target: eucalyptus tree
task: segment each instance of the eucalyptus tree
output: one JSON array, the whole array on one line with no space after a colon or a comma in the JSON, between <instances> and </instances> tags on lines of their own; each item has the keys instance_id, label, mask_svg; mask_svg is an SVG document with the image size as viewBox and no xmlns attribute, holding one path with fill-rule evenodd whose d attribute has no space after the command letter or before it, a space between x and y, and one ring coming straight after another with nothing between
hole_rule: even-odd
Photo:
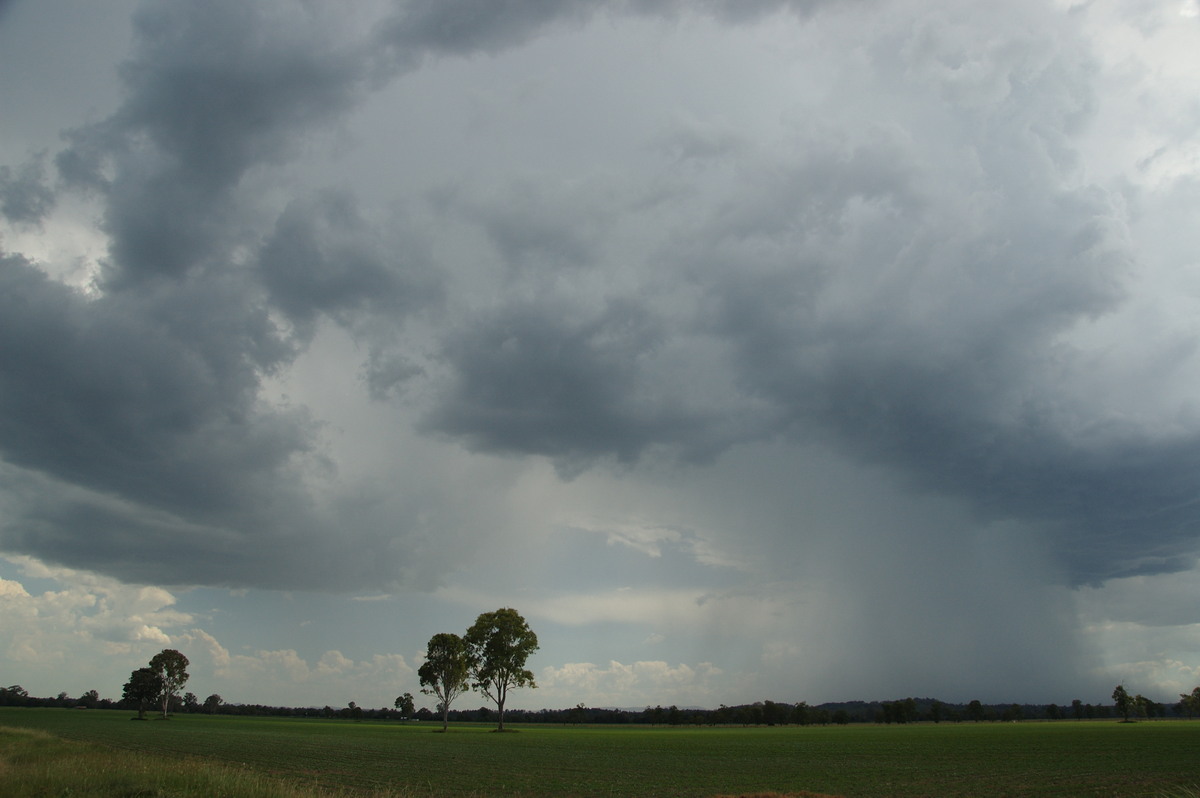
<instances>
[{"instance_id":1,"label":"eucalyptus tree","mask_svg":"<svg viewBox=\"0 0 1200 798\"><path fill-rule=\"evenodd\" d=\"M1122 684L1118 684L1111 695L1117 710L1122 714L1124 722L1128 722L1130 713L1135 710L1136 706L1135 699L1130 695Z\"/></svg>"},{"instance_id":2,"label":"eucalyptus tree","mask_svg":"<svg viewBox=\"0 0 1200 798\"><path fill-rule=\"evenodd\" d=\"M170 704L189 677L187 670L189 659L179 651L172 649L165 649L150 660L149 666L160 678L162 682L162 717L167 718Z\"/></svg>"},{"instance_id":3,"label":"eucalyptus tree","mask_svg":"<svg viewBox=\"0 0 1200 798\"><path fill-rule=\"evenodd\" d=\"M525 666L527 659L539 647L537 637L523 617L515 609L504 608L481 614L467 632L465 638L470 669L470 676L473 686L496 704L498 712L498 731L504 730L504 707L510 689L525 687L537 688L533 675Z\"/></svg>"},{"instance_id":4,"label":"eucalyptus tree","mask_svg":"<svg viewBox=\"0 0 1200 798\"><path fill-rule=\"evenodd\" d=\"M131 674L130 680L124 685L122 698L126 701L136 704L139 720L144 719L146 706L155 702L159 699L163 691L163 682L160 674L150 667L143 667L134 670Z\"/></svg>"},{"instance_id":5,"label":"eucalyptus tree","mask_svg":"<svg viewBox=\"0 0 1200 798\"><path fill-rule=\"evenodd\" d=\"M448 728L448 712L454 699L470 689L470 666L466 642L459 636L452 633L438 633L431 638L426 649L426 660L417 671L423 693L434 695L439 699L443 722L443 732ZM397 699L398 706L403 696Z\"/></svg>"}]
</instances>

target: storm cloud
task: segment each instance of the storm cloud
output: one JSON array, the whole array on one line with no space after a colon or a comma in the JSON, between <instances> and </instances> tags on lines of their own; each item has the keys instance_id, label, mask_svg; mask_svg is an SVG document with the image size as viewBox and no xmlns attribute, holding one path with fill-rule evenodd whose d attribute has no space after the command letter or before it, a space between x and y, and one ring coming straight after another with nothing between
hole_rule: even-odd
<instances>
[{"instance_id":1,"label":"storm cloud","mask_svg":"<svg viewBox=\"0 0 1200 798\"><path fill-rule=\"evenodd\" d=\"M0 549L133 582L316 591L466 591L458 580L498 562L547 591L546 617L569 626L535 550L562 567L592 539L648 559L708 622L749 602L773 617L807 617L817 595L788 574L826 579L809 560L869 577L883 561L968 563L966 574L929 593L877 579L929 612L982 589L978 614L995 618L996 646L947 653L945 668L971 669L1025 631L1042 641L1073 632L1062 590L1192 570L1200 547L1200 419L1195 410L1194 244L1196 110L1170 110L1163 97L1195 87L1196 74L1154 72L1149 36L1167 49L1196 36L1195 17L1107 8L896 2L384 2L354 6L280 2L140 3L129 21L129 51L113 59L114 104L55 131L56 142L18 133L0 142L0 212L5 220L0 283ZM1058 608L1033 632L1004 613L1006 581ZM851 552L883 540L878 558L856 562ZM967 629L970 615L944 611L946 627ZM562 666L554 678L600 671ZM605 576L638 571L615 560ZM855 646L884 631L866 624ZM763 649L763 668L783 660Z\"/></svg>"}]
</instances>

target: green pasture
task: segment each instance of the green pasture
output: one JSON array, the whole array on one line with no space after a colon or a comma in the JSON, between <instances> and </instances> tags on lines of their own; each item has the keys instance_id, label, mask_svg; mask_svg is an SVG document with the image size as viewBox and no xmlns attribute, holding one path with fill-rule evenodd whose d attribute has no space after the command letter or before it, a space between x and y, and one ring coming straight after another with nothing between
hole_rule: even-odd
<instances>
[{"instance_id":1,"label":"green pasture","mask_svg":"<svg viewBox=\"0 0 1200 798\"><path fill-rule=\"evenodd\" d=\"M219 766L330 791L353 789L400 796L705 796L765 792L790 793L809 792L851 796L1200 796L1200 721L1007 723L824 727L603 727L521 726L513 733L495 734L489 726L454 726L444 735L432 724L180 715L168 721L131 722L129 712L0 708L0 726L39 729L60 737L175 761L191 757Z\"/></svg>"}]
</instances>

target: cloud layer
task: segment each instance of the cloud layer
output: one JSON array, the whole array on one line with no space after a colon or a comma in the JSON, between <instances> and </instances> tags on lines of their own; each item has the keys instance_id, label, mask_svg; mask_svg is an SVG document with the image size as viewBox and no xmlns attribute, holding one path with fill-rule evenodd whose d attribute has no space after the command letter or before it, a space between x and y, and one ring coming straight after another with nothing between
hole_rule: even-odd
<instances>
[{"instance_id":1,"label":"cloud layer","mask_svg":"<svg viewBox=\"0 0 1200 798\"><path fill-rule=\"evenodd\" d=\"M986 584L982 613L1004 614L1005 581L1033 563L1018 589L1064 607L1061 588L1189 570L1196 562L1200 459L1194 309L1195 108L1167 102L1198 77L1165 65L1195 37L1194 15L1107 7L876 2L399 2L340 7L284 2L138 5L112 108L80 116L55 145L16 133L0 150L0 213L6 221L0 280L0 548L138 583L339 591L431 590L505 561L518 571L582 528L654 560L691 600L737 587L770 604L773 588L817 561L860 578L874 567L848 555L874 546L939 573L965 561L974 576L935 596L902 591L916 607L937 607ZM655 661L633 652L576 668L607 684ZM557 578L530 570L526 577L552 595ZM1030 634L1050 638L1073 627L1069 618ZM92 241L68 257L51 242Z\"/></svg>"}]
</instances>

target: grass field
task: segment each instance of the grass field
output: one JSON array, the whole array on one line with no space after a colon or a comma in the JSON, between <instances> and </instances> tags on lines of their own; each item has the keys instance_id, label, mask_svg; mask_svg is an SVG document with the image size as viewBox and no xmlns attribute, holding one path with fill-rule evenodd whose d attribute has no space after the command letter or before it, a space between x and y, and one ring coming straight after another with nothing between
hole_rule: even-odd
<instances>
[{"instance_id":1,"label":"grass field","mask_svg":"<svg viewBox=\"0 0 1200 798\"><path fill-rule=\"evenodd\" d=\"M1164 721L1120 724L1113 721L1003 724L742 728L561 727L523 726L514 734L494 734L488 726L453 726L448 734L435 733L433 725L184 715L165 721L131 722L128 712L0 708L0 726L38 729L65 739L97 743L135 755L165 757L173 763L191 757L259 779L270 777L323 790L362 789L401 796L693 796L810 792L849 796L1200 796L1200 722ZM190 794L157 788L148 795ZM274 795L221 790L226 795Z\"/></svg>"}]
</instances>

